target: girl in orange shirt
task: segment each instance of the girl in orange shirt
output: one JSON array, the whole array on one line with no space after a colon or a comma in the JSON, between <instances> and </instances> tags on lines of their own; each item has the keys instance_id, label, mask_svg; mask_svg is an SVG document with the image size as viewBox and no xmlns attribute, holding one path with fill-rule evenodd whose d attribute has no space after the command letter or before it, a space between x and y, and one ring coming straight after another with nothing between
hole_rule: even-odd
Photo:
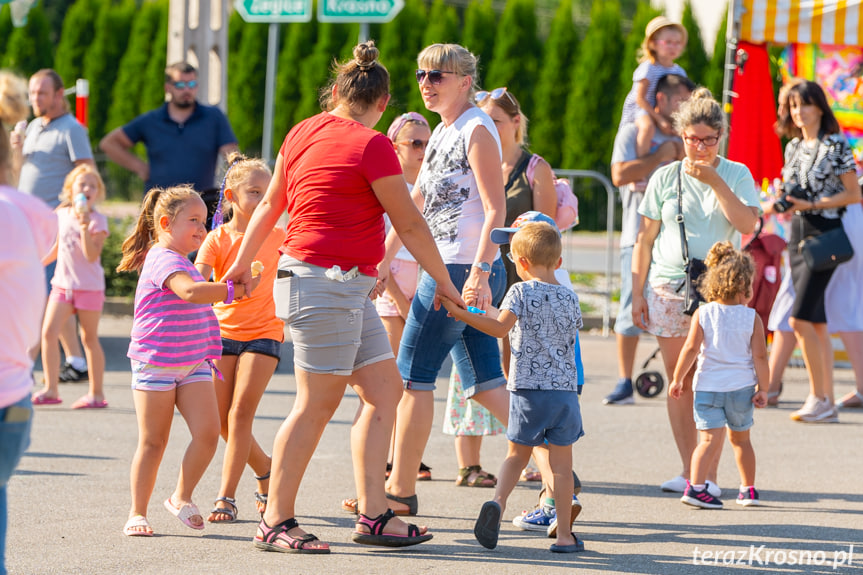
<instances>
[{"instance_id":1,"label":"girl in orange shirt","mask_svg":"<svg viewBox=\"0 0 863 575\"><path fill-rule=\"evenodd\" d=\"M223 378L214 377L221 423L221 434L226 444L219 495L208 518L209 522L232 522L237 516L235 492L246 463L253 469L258 483L255 495L257 511L262 514L266 507L271 460L252 435L252 424L260 400L278 364L283 336L283 322L276 317L273 290L280 248L285 238L284 229L274 228L256 256L254 273L261 276L260 284L250 296L228 304L216 303L214 310L219 321L223 347L222 358L215 362ZM197 255L195 266L205 278L214 275L218 282L235 260L252 214L264 196L272 174L264 161L244 157L236 152L229 159L229 166L223 182L220 205L214 218L214 229L209 233ZM223 212L227 222L220 226Z\"/></svg>"}]
</instances>

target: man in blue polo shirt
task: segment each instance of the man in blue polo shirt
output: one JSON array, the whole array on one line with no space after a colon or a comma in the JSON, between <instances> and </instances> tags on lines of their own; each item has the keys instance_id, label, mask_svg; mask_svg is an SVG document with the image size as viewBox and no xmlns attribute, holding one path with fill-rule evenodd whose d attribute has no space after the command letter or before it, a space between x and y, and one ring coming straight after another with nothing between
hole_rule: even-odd
<instances>
[{"instance_id":1,"label":"man in blue polo shirt","mask_svg":"<svg viewBox=\"0 0 863 575\"><path fill-rule=\"evenodd\" d=\"M201 194L218 187L214 184L219 155L225 157L237 149L237 140L224 113L216 107L203 104L196 100L198 84L196 68L183 61L168 67L165 72L165 90L169 100L162 106L137 117L127 124L110 132L101 141L99 146L112 161L136 173L145 183L145 192L155 187L166 187L182 184L190 184ZM142 160L131 150L137 142L143 142L147 151L147 161Z\"/></svg>"}]
</instances>

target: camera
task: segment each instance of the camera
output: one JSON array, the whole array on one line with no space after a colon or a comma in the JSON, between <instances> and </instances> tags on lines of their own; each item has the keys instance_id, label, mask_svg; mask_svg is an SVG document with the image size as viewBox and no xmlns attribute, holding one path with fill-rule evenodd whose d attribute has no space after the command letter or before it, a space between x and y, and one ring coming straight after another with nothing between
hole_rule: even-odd
<instances>
[{"instance_id":1,"label":"camera","mask_svg":"<svg viewBox=\"0 0 863 575\"><path fill-rule=\"evenodd\" d=\"M782 185L783 194L780 199L775 202L773 206L773 210L778 213L783 213L793 208L793 203L788 200L789 196L794 198L803 200L807 199L807 194L805 189L797 182L787 182Z\"/></svg>"}]
</instances>

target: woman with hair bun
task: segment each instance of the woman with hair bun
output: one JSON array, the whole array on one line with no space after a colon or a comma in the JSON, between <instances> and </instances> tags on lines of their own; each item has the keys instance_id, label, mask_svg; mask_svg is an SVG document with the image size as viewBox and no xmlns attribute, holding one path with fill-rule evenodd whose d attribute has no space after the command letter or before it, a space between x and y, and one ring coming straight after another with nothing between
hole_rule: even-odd
<instances>
[{"instance_id":1,"label":"woman with hair bun","mask_svg":"<svg viewBox=\"0 0 863 575\"><path fill-rule=\"evenodd\" d=\"M740 248L741 234L753 233L759 214L759 198L752 176L745 165L718 156L719 145L726 130L726 120L720 105L706 88L698 88L673 116L676 131L683 138L685 158L658 169L651 178L638 211L642 215L640 228L633 254L632 275L632 312L634 324L657 336L666 373L673 374L690 327L691 317L684 313L684 283L686 274L682 242L686 242L690 258L704 259L712 245L719 241L730 241L735 248ZM681 375L682 392L679 399L668 398L667 408L672 431L682 463L682 473L661 485L662 491L683 492L690 477L690 463L698 438L693 417L692 369ZM716 483L717 458L707 463L707 487L713 496L718 498L721 492ZM685 233L683 239L678 221L678 192L680 196Z\"/></svg>"},{"instance_id":2,"label":"woman with hair bun","mask_svg":"<svg viewBox=\"0 0 863 575\"><path fill-rule=\"evenodd\" d=\"M301 529L294 515L300 482L323 432L343 397L346 385L351 385L362 400L362 409L352 426L351 441L359 515L352 538L356 543L390 546L412 545L432 539L426 528L405 524L388 509L382 472L401 390L399 375L385 330L368 295L382 292L387 270L378 268L384 254L384 211L389 215L397 233L425 271L438 281L438 294L461 301L436 250L428 228L409 195L398 159L389 138L373 130L389 102L389 74L380 61L373 41L355 46L353 59L336 67L336 78L321 96L325 111L297 124L284 139L266 195L252 217L234 265L224 275L245 285L251 284L251 262L265 239L286 209L289 217L274 288L277 315L287 321L293 342L297 395L293 408L275 438L267 506L253 542L258 549L292 553L329 553L329 546Z\"/></svg>"}]
</instances>

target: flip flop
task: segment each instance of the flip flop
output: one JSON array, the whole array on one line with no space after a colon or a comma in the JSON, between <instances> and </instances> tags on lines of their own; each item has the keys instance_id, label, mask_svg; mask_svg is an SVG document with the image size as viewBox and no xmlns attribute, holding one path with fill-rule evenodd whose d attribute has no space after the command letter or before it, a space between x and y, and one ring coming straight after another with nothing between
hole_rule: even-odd
<instances>
[{"instance_id":1,"label":"flip flop","mask_svg":"<svg viewBox=\"0 0 863 575\"><path fill-rule=\"evenodd\" d=\"M571 545L562 545L552 544L549 548L551 552L556 553L572 553L581 552L585 549L583 541L581 541L573 532L573 536L575 540L575 544Z\"/></svg>"},{"instance_id":2,"label":"flip flop","mask_svg":"<svg viewBox=\"0 0 863 575\"><path fill-rule=\"evenodd\" d=\"M139 514L129 518L124 527L123 532L125 536L135 536L152 537L154 534L145 516ZM133 529L137 527L143 527L150 530L148 531L140 531Z\"/></svg>"},{"instance_id":3,"label":"flip flop","mask_svg":"<svg viewBox=\"0 0 863 575\"><path fill-rule=\"evenodd\" d=\"M46 397L45 392L40 392L32 396L32 403L35 405L56 405L62 403L62 399L58 397L54 398Z\"/></svg>"},{"instance_id":4,"label":"flip flop","mask_svg":"<svg viewBox=\"0 0 863 575\"><path fill-rule=\"evenodd\" d=\"M185 525L190 528L197 530L204 530L204 522L200 525L196 525L191 522L191 517L197 515L203 518L200 512L194 503L187 503L178 509L174 507L170 497L164 501L165 508L181 521Z\"/></svg>"},{"instance_id":5,"label":"flip flop","mask_svg":"<svg viewBox=\"0 0 863 575\"><path fill-rule=\"evenodd\" d=\"M97 400L89 396L83 396L76 400L71 406L72 409L99 409L108 407L108 402L105 400Z\"/></svg>"},{"instance_id":6,"label":"flip flop","mask_svg":"<svg viewBox=\"0 0 863 575\"><path fill-rule=\"evenodd\" d=\"M474 534L478 542L485 547L489 549L494 549L498 541L502 511L500 505L492 500L484 503L475 524L474 530Z\"/></svg>"}]
</instances>

